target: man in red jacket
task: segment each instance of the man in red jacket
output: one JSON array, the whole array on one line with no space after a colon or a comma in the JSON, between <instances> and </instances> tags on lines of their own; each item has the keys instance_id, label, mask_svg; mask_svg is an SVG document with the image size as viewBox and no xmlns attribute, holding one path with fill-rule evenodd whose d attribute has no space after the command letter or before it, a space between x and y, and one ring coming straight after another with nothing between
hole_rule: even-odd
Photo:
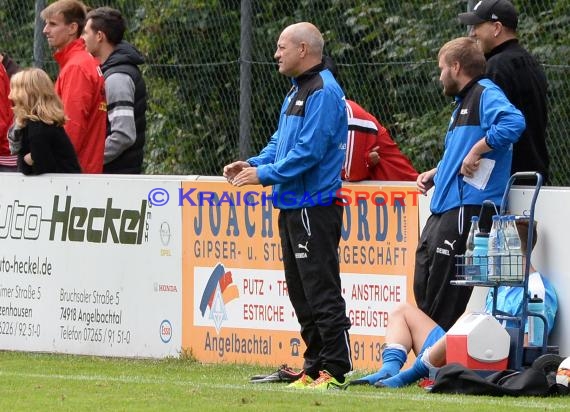
<instances>
[{"instance_id":1,"label":"man in red jacket","mask_svg":"<svg viewBox=\"0 0 570 412\"><path fill-rule=\"evenodd\" d=\"M4 66L3 62L4 56L0 54L0 172L17 172L17 156L10 153L7 136L8 128L12 125L13 117L12 106L8 98L9 92L9 76Z\"/></svg>"},{"instance_id":2,"label":"man in red jacket","mask_svg":"<svg viewBox=\"0 0 570 412\"><path fill-rule=\"evenodd\" d=\"M58 0L47 7L41 12L41 16L45 23L43 32L46 36L49 45L55 50L54 57L61 69L55 84L55 90L62 100L65 113L68 119L65 125L65 129L76 150L79 162L84 173L101 173L103 169L103 160L107 121L106 116L106 104L104 86L104 79L97 60L86 51L84 40L80 37L83 31L86 17L86 7L80 0Z\"/></svg>"},{"instance_id":3,"label":"man in red jacket","mask_svg":"<svg viewBox=\"0 0 570 412\"><path fill-rule=\"evenodd\" d=\"M342 179L346 181L376 180L391 181L415 181L418 175L410 161L399 149L396 144L391 138L387 130L379 123L377 119L354 101L346 100L348 117L348 132L346 158L341 174Z\"/></svg>"}]
</instances>

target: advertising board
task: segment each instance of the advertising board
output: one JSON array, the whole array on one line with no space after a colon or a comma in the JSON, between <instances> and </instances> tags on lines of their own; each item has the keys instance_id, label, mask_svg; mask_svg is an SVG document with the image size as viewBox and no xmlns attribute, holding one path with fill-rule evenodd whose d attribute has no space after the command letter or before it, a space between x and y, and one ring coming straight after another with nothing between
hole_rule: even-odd
<instances>
[{"instance_id":1,"label":"advertising board","mask_svg":"<svg viewBox=\"0 0 570 412\"><path fill-rule=\"evenodd\" d=\"M304 347L300 337L299 326L287 294L277 223L278 211L272 207L270 191L255 186L236 188L225 182L184 182L181 189L183 268L182 320L184 325L182 345L200 360L211 362L230 361L267 364L286 363L301 366ZM347 304L347 314L351 321L351 343L355 368L372 368L377 367L391 309L400 302L413 302L411 283L418 235L418 193L410 187L350 186L337 194L346 203L339 252L343 294Z\"/></svg>"},{"instance_id":2,"label":"advertising board","mask_svg":"<svg viewBox=\"0 0 570 412\"><path fill-rule=\"evenodd\" d=\"M0 191L0 349L132 357L153 357L178 356L181 345L181 287L180 212L176 204L155 207L147 200L148 192L158 185L176 193L181 181L161 180L58 177L43 176L30 178L17 174L0 174L2 188L18 188Z\"/></svg>"}]
</instances>

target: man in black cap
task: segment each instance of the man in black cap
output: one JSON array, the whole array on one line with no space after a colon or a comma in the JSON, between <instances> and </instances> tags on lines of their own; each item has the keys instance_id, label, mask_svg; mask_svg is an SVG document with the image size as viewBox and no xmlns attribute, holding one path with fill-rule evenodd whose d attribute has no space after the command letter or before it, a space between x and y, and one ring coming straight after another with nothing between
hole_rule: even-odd
<instances>
[{"instance_id":1,"label":"man in black cap","mask_svg":"<svg viewBox=\"0 0 570 412\"><path fill-rule=\"evenodd\" d=\"M459 22L470 26L470 36L476 38L487 60L486 75L502 88L509 99L524 115L526 122L526 129L513 149L512 173L520 171L539 171L547 183L549 175L549 159L546 143L547 105L547 81L544 71L535 58L518 43L516 32L518 17L514 5L508 0L481 0L475 6L472 12L458 14Z\"/></svg>"}]
</instances>

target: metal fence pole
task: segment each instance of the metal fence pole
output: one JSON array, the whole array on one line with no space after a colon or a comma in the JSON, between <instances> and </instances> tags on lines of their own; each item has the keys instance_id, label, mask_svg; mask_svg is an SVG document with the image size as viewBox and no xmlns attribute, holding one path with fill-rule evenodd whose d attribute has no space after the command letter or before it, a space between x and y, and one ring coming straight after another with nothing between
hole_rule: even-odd
<instances>
[{"instance_id":1,"label":"metal fence pole","mask_svg":"<svg viewBox=\"0 0 570 412\"><path fill-rule=\"evenodd\" d=\"M252 76L252 9L251 0L241 0L240 57L240 104L239 121L240 125L239 138L239 155L240 159L245 159L250 156L251 112Z\"/></svg>"},{"instance_id":2,"label":"metal fence pole","mask_svg":"<svg viewBox=\"0 0 570 412\"><path fill-rule=\"evenodd\" d=\"M34 33L33 56L33 62L34 66L39 68L43 68L44 56L44 42L43 29L44 25L42 20L40 16L41 11L46 7L46 0L35 0L35 12Z\"/></svg>"}]
</instances>

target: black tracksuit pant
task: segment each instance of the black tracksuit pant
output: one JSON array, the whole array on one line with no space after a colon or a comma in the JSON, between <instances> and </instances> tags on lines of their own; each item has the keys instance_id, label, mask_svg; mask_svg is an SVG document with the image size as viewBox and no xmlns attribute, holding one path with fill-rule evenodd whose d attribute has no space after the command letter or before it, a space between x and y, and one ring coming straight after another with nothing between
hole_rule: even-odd
<instances>
[{"instance_id":1,"label":"black tracksuit pant","mask_svg":"<svg viewBox=\"0 0 570 412\"><path fill-rule=\"evenodd\" d=\"M283 254L285 277L291 302L301 327L301 335L307 348L304 354L304 369L307 374L315 378L320 370L326 370L335 377L341 377L352 369L352 363L348 330L351 322L346 315L346 304L342 295L338 251L342 223L343 207L335 204L330 205L280 211L278 222Z\"/></svg>"},{"instance_id":2,"label":"black tracksuit pant","mask_svg":"<svg viewBox=\"0 0 570 412\"><path fill-rule=\"evenodd\" d=\"M455 208L441 214L432 214L428 219L422 232L416 253L414 280L414 293L417 306L441 327L447 331L459 318L464 313L472 292L472 287L450 285L450 281L456 278L456 255L462 255L465 251L467 238L469 233L471 216L479 215L481 206L473 205L465 205L461 216L460 212L461 208Z\"/></svg>"}]
</instances>

